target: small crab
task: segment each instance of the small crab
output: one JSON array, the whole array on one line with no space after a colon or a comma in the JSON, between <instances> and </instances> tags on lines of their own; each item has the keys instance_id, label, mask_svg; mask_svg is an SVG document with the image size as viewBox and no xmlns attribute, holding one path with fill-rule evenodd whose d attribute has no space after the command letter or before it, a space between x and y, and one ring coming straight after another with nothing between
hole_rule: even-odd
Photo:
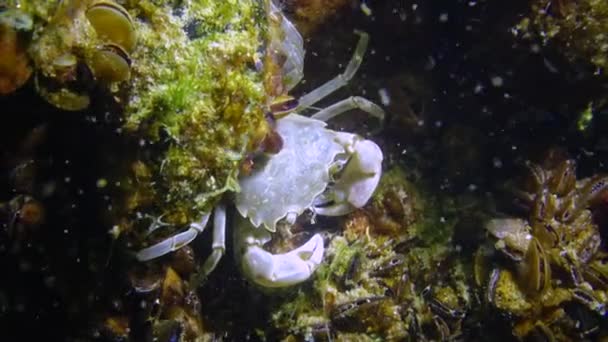
<instances>
[{"instance_id":1,"label":"small crab","mask_svg":"<svg viewBox=\"0 0 608 342\"><path fill-rule=\"evenodd\" d=\"M296 101L290 101L294 111L276 120L276 131L283 141L282 149L278 153L266 156L266 160L255 168L250 174L241 176L239 183L241 190L234 195L234 204L242 217L235 218L235 253L246 276L259 285L266 287L280 287L293 285L308 280L323 260L324 248L323 238L318 233L300 247L283 254L272 254L264 249L264 245L271 240L271 233L276 231L277 225L290 226L303 211L310 210L315 214L333 216L345 215L365 205L372 195L380 179L383 156L381 149L373 142L351 133L334 131L326 128L326 121L352 109L358 108L383 121L384 113L380 107L361 97L351 97L321 110L309 118L295 113L312 105L346 84L354 75L359 67L369 39L367 33L357 32L360 38L354 53L344 72ZM294 26L272 5L273 15L281 15L280 28L284 31L283 52L289 59L282 70L285 87L290 89L302 78L303 58L303 41ZM188 230L139 251L135 256L142 261L151 260L187 245L204 229L211 215L207 212L200 221L191 224ZM212 254L207 258L199 274L203 277L212 272L225 252L226 204L219 204L214 209ZM158 221L151 230L163 225Z\"/></svg>"}]
</instances>

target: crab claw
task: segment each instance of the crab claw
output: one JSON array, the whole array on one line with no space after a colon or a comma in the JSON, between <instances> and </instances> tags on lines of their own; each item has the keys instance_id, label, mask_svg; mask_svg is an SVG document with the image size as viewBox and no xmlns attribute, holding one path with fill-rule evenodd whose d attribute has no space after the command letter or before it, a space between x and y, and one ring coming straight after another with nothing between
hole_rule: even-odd
<instances>
[{"instance_id":1,"label":"crab claw","mask_svg":"<svg viewBox=\"0 0 608 342\"><path fill-rule=\"evenodd\" d=\"M253 227L245 219L241 219L241 223L238 228L236 240L237 245L236 252L242 254L239 256L242 269L246 277L257 284L265 287L274 288L292 286L307 280L315 271L323 260L324 248L324 241L320 234L316 234L307 242L298 248L282 254L272 254L264 249L263 245L271 239L270 233L266 229Z\"/></svg>"},{"instance_id":2,"label":"crab claw","mask_svg":"<svg viewBox=\"0 0 608 342\"><path fill-rule=\"evenodd\" d=\"M339 216L347 214L358 208L363 207L372 196L380 180L381 174L383 155L381 149L373 141L363 139L356 135L345 133L338 133L338 139L345 147L347 151L351 155L335 184L330 191L325 197L330 203L329 205L315 206L314 211L320 215L333 216Z\"/></svg>"},{"instance_id":3,"label":"crab claw","mask_svg":"<svg viewBox=\"0 0 608 342\"><path fill-rule=\"evenodd\" d=\"M250 279L261 286L274 288L294 285L302 282L308 279L315 271L322 261L324 252L323 239L319 234L315 234L308 242L296 249L283 254L272 254L265 250L260 246L254 245L247 248L246 252L243 256L242 263L243 270Z\"/></svg>"}]
</instances>

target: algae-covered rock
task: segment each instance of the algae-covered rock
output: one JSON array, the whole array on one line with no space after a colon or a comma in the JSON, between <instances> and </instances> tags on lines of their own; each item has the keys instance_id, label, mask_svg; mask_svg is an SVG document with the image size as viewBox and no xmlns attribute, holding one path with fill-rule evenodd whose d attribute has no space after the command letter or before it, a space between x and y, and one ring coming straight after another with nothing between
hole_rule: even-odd
<instances>
[{"instance_id":1,"label":"algae-covered rock","mask_svg":"<svg viewBox=\"0 0 608 342\"><path fill-rule=\"evenodd\" d=\"M607 55L608 49L608 5L604 0L562 1L555 1L551 2L535 0L531 2L530 14L519 23L518 28L528 37L540 38L544 44L551 43L559 46L561 53L572 60L584 61L600 69L605 69L608 65Z\"/></svg>"},{"instance_id":2,"label":"algae-covered rock","mask_svg":"<svg viewBox=\"0 0 608 342\"><path fill-rule=\"evenodd\" d=\"M447 221L442 227L438 227L443 209L440 204L433 201L424 187L410 182L407 173L401 167L393 167L384 174L370 205L348 216L341 234L332 238L326 250L324 263L319 267L310 286L299 289L298 293L289 301L279 304L272 317L273 325L285 334L307 338L324 338L329 335L337 340L397 340L427 338L443 339L460 334L460 325L471 303L464 259L458 257L449 239L453 226ZM446 265L443 271L437 272L437 265ZM431 233L432 227L440 231Z\"/></svg>"},{"instance_id":3,"label":"algae-covered rock","mask_svg":"<svg viewBox=\"0 0 608 342\"><path fill-rule=\"evenodd\" d=\"M168 222L186 224L199 218L202 213L210 210L221 194L238 189L236 179L240 162L266 132L266 121L264 115L266 100L263 71L259 66L267 28L266 2L206 1L159 5L152 1L131 1L126 6L135 18L144 18L134 23L140 39L132 57L137 61L132 68L133 75L125 110L125 129L141 136L142 144L156 153L154 157L144 158L154 176L158 198L155 204Z\"/></svg>"},{"instance_id":4,"label":"algae-covered rock","mask_svg":"<svg viewBox=\"0 0 608 342\"><path fill-rule=\"evenodd\" d=\"M267 99L264 64L268 35L268 19L269 1L199 1L195 2L70 0L66 1L22 1L7 5L32 22L28 36L4 37L19 47L26 46L32 66L24 55L10 65L17 65L27 74L34 70L36 91L52 105L67 111L100 110L94 104L122 117L121 133L130 135L140 146L133 146L138 163L142 163L152 177L140 186L151 186L155 197L147 214L164 217L166 222L179 225L199 219L203 212L209 211L224 192L236 190L239 165L246 155L253 150L268 131L265 115ZM24 81L8 79L18 86ZM129 188L128 192L138 191L136 186ZM9 11L3 11L3 18L8 18Z\"/></svg>"}]
</instances>

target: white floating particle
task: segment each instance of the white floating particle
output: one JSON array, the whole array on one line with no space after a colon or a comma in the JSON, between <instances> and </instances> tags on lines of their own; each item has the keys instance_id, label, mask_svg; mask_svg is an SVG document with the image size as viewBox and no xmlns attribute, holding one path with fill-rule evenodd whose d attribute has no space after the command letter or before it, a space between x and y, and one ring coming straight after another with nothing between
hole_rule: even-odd
<instances>
[{"instance_id":1,"label":"white floating particle","mask_svg":"<svg viewBox=\"0 0 608 342\"><path fill-rule=\"evenodd\" d=\"M388 90L386 88L382 88L378 90L378 94L379 94L382 105L386 106L390 105L391 100L389 94Z\"/></svg>"},{"instance_id":2,"label":"white floating particle","mask_svg":"<svg viewBox=\"0 0 608 342\"><path fill-rule=\"evenodd\" d=\"M530 48L531 52L534 53L538 53L542 50L541 49L539 44L532 44Z\"/></svg>"},{"instance_id":3,"label":"white floating particle","mask_svg":"<svg viewBox=\"0 0 608 342\"><path fill-rule=\"evenodd\" d=\"M501 87L503 84L503 78L499 76L495 76L491 78L491 82L494 87Z\"/></svg>"},{"instance_id":4,"label":"white floating particle","mask_svg":"<svg viewBox=\"0 0 608 342\"><path fill-rule=\"evenodd\" d=\"M372 11L365 2L361 2L360 8L362 11L366 16L370 16L372 15Z\"/></svg>"},{"instance_id":5,"label":"white floating particle","mask_svg":"<svg viewBox=\"0 0 608 342\"><path fill-rule=\"evenodd\" d=\"M97 180L96 185L97 188L105 188L107 186L108 182L105 178L101 178Z\"/></svg>"}]
</instances>

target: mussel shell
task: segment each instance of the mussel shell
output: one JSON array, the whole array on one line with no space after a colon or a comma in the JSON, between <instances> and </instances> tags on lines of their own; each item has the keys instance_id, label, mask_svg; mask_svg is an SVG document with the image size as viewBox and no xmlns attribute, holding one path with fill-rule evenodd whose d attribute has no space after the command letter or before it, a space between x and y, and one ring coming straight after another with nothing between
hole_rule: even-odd
<instances>
[{"instance_id":1,"label":"mussel shell","mask_svg":"<svg viewBox=\"0 0 608 342\"><path fill-rule=\"evenodd\" d=\"M104 40L119 45L125 50L129 52L134 49L136 42L136 34L132 19L126 9L114 2L110 1L96 1L87 9L86 14L89 21L99 36Z\"/></svg>"},{"instance_id":2,"label":"mussel shell","mask_svg":"<svg viewBox=\"0 0 608 342\"><path fill-rule=\"evenodd\" d=\"M127 53L119 45L113 44L107 44L96 50L88 64L92 69L96 79L107 83L127 81L130 77L130 66L131 62Z\"/></svg>"},{"instance_id":3,"label":"mussel shell","mask_svg":"<svg viewBox=\"0 0 608 342\"><path fill-rule=\"evenodd\" d=\"M527 168L529 173L528 177L524 180L524 189L529 192L534 193L538 193L545 185L547 181L548 176L544 169L539 165L529 161L525 163L525 167Z\"/></svg>"},{"instance_id":4,"label":"mussel shell","mask_svg":"<svg viewBox=\"0 0 608 342\"><path fill-rule=\"evenodd\" d=\"M581 211L577 209L577 205L579 205L578 200L578 196L571 195L565 198L560 205L560 206L556 213L556 219L561 222L569 223L575 219L577 213Z\"/></svg>"},{"instance_id":5,"label":"mussel shell","mask_svg":"<svg viewBox=\"0 0 608 342\"><path fill-rule=\"evenodd\" d=\"M597 252L600 248L601 242L602 244L600 233L596 227L597 226L589 226L577 235L576 240L574 241L579 263L585 264L589 262Z\"/></svg>"},{"instance_id":6,"label":"mussel shell","mask_svg":"<svg viewBox=\"0 0 608 342\"><path fill-rule=\"evenodd\" d=\"M588 206L593 206L597 204L601 201L603 197L602 195L608 191L608 176L604 175L597 175L595 176L580 182L584 184L581 192L584 197L584 204Z\"/></svg>"},{"instance_id":7,"label":"mussel shell","mask_svg":"<svg viewBox=\"0 0 608 342\"><path fill-rule=\"evenodd\" d=\"M606 256L602 255L602 256L596 258L589 263L584 271L584 276L585 280L589 281L595 288L606 290L608 289L608 260L606 260Z\"/></svg>"},{"instance_id":8,"label":"mussel shell","mask_svg":"<svg viewBox=\"0 0 608 342\"><path fill-rule=\"evenodd\" d=\"M572 297L579 302L587 306L591 310L596 312L602 316L606 315L606 304L599 300L593 291L581 287L570 290Z\"/></svg>"},{"instance_id":9,"label":"mussel shell","mask_svg":"<svg viewBox=\"0 0 608 342\"><path fill-rule=\"evenodd\" d=\"M559 231L554 223L548 223L544 221L535 221L532 230L533 234L532 235L538 239L542 245L548 248L552 248L557 246L561 242L562 238Z\"/></svg>"},{"instance_id":10,"label":"mussel shell","mask_svg":"<svg viewBox=\"0 0 608 342\"><path fill-rule=\"evenodd\" d=\"M545 292L549 288L551 280L551 268L546 254L540 242L535 238L533 238L519 270L520 281L523 286L523 288L527 290L528 294L535 295L539 295Z\"/></svg>"},{"instance_id":11,"label":"mussel shell","mask_svg":"<svg viewBox=\"0 0 608 342\"><path fill-rule=\"evenodd\" d=\"M441 317L435 314L432 319L433 326L431 329L430 334L435 340L442 341L446 341L450 340L450 336L452 335L451 330L449 326L445 320Z\"/></svg>"},{"instance_id":12,"label":"mussel shell","mask_svg":"<svg viewBox=\"0 0 608 342\"><path fill-rule=\"evenodd\" d=\"M553 171L551 177L548 182L549 190L553 193L562 196L574 190L576 182L576 163L572 160L563 160Z\"/></svg>"},{"instance_id":13,"label":"mussel shell","mask_svg":"<svg viewBox=\"0 0 608 342\"><path fill-rule=\"evenodd\" d=\"M473 273L475 284L479 287L485 286L488 280L491 272L490 265L491 248L487 246L482 244L477 250L474 255L473 264Z\"/></svg>"}]
</instances>

